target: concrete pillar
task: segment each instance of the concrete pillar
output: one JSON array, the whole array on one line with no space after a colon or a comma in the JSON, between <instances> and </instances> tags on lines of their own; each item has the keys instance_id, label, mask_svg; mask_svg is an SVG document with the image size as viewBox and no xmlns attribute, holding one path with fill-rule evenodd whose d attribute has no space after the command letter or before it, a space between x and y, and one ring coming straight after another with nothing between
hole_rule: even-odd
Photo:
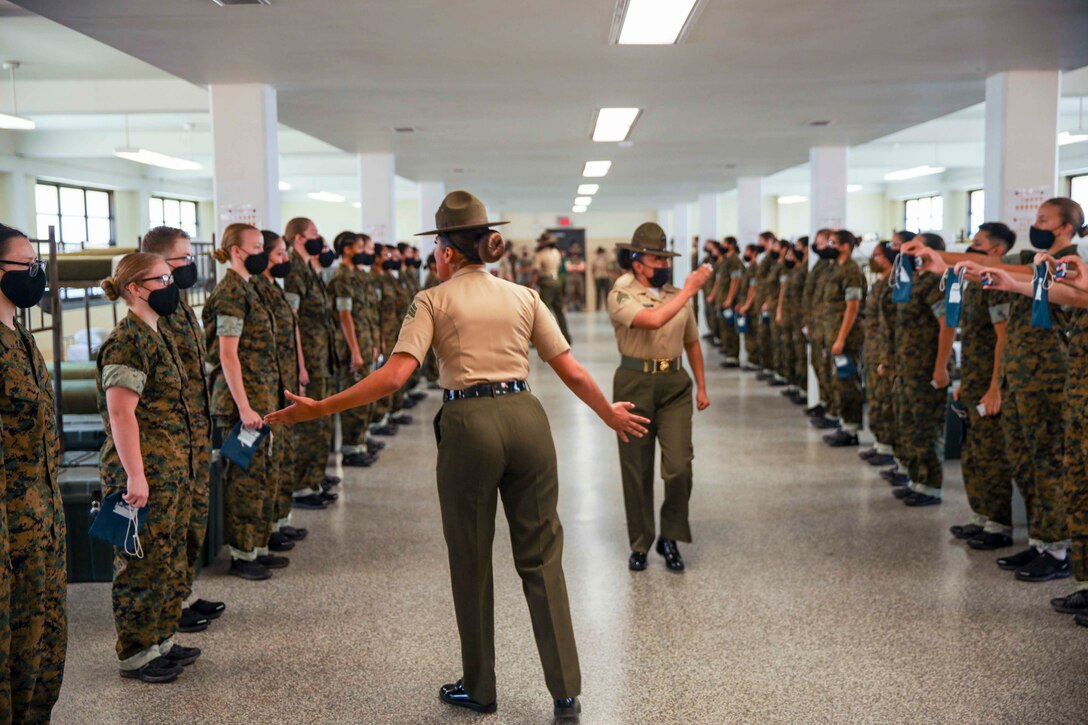
<instances>
[{"instance_id":1,"label":"concrete pillar","mask_svg":"<svg viewBox=\"0 0 1088 725\"><path fill-rule=\"evenodd\" d=\"M692 238L695 233L691 220L692 204L688 203L682 203L675 205L672 217L673 229L666 229L667 236L674 240L673 251L681 255L673 260L674 283L680 287L691 271L691 248Z\"/></svg>"},{"instance_id":2,"label":"concrete pillar","mask_svg":"<svg viewBox=\"0 0 1088 725\"><path fill-rule=\"evenodd\" d=\"M846 147L815 147L810 150L810 240L814 240L816 230L823 228L844 228L846 219L847 179L847 155L848 151ZM818 382L811 364L808 370L808 401L810 406L819 403L819 393ZM816 261L816 254L811 254L809 260L810 270Z\"/></svg>"},{"instance_id":3,"label":"concrete pillar","mask_svg":"<svg viewBox=\"0 0 1088 725\"><path fill-rule=\"evenodd\" d=\"M358 154L361 201L360 211L362 231L370 235L377 243L394 244L398 241L396 225L395 170L395 158L393 154L377 153L373 154Z\"/></svg>"},{"instance_id":4,"label":"concrete pillar","mask_svg":"<svg viewBox=\"0 0 1088 725\"><path fill-rule=\"evenodd\" d=\"M445 184L441 181L424 181L419 183L420 193L420 230L434 229L435 213L440 206L446 194ZM422 257L425 261L428 255L432 253L437 239L433 236L419 238L419 246Z\"/></svg>"},{"instance_id":5,"label":"concrete pillar","mask_svg":"<svg viewBox=\"0 0 1088 725\"><path fill-rule=\"evenodd\" d=\"M0 174L0 218L7 225L20 230L34 238L37 238L36 220L31 219L27 190L27 175L21 170L14 170L9 173Z\"/></svg>"},{"instance_id":6,"label":"concrete pillar","mask_svg":"<svg viewBox=\"0 0 1088 725\"><path fill-rule=\"evenodd\" d=\"M1056 70L1046 71L1010 71L989 77L986 82L986 123L984 169L985 215L987 221L1003 221L1009 224L1025 242L1039 202L1055 195L1057 187L1057 152L1058 114L1061 86L1061 73ZM1021 200L1023 208L1018 208L1017 199Z\"/></svg>"},{"instance_id":7,"label":"concrete pillar","mask_svg":"<svg viewBox=\"0 0 1088 725\"><path fill-rule=\"evenodd\" d=\"M742 252L745 246L756 242L760 233L764 230L764 224L762 190L762 179L758 177L739 177L737 181L737 203L738 229L737 236Z\"/></svg>"},{"instance_id":8,"label":"concrete pillar","mask_svg":"<svg viewBox=\"0 0 1088 725\"><path fill-rule=\"evenodd\" d=\"M214 193L216 213L216 233L220 233L231 222L244 222L275 230L282 230L278 184L278 123L276 90L266 84L223 84L209 86L214 156ZM146 195L140 194L144 204L143 215L147 216Z\"/></svg>"},{"instance_id":9,"label":"concrete pillar","mask_svg":"<svg viewBox=\"0 0 1088 725\"><path fill-rule=\"evenodd\" d=\"M704 193L699 196L699 233L702 241L710 239L719 240L719 224L720 202L718 193Z\"/></svg>"}]
</instances>

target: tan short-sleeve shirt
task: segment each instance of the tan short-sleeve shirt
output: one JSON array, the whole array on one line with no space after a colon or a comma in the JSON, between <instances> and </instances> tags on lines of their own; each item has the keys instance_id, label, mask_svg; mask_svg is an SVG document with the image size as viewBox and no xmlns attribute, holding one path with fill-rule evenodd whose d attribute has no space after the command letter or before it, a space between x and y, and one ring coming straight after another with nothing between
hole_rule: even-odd
<instances>
[{"instance_id":1,"label":"tan short-sleeve shirt","mask_svg":"<svg viewBox=\"0 0 1088 725\"><path fill-rule=\"evenodd\" d=\"M697 325L691 304L686 306L657 330L638 329L631 326L640 311L660 307L678 294L680 290L668 284L656 295L632 277L627 284L614 286L608 297L608 309L615 331L618 349L622 355L644 359L673 359L681 356L685 344L698 340L699 336Z\"/></svg>"},{"instance_id":2,"label":"tan short-sleeve shirt","mask_svg":"<svg viewBox=\"0 0 1088 725\"><path fill-rule=\"evenodd\" d=\"M493 276L482 267L469 267L458 271L447 282L417 294L405 317L393 354L406 352L422 364L429 349L433 347L438 363L440 384L443 388L457 390L488 382L501 382L526 379L529 372L529 344L533 344L542 360L549 361L570 349L552 314L542 302L537 292Z\"/></svg>"},{"instance_id":3,"label":"tan short-sleeve shirt","mask_svg":"<svg viewBox=\"0 0 1088 725\"><path fill-rule=\"evenodd\" d=\"M542 277L558 278L562 260L561 254L557 248L553 247L548 247L537 252L534 258L534 266Z\"/></svg>"}]
</instances>

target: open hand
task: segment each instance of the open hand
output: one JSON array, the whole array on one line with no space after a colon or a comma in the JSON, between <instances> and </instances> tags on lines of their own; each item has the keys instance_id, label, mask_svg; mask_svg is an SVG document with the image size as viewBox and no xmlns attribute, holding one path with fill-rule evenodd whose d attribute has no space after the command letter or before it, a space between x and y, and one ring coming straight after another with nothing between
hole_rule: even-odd
<instances>
[{"instance_id":1,"label":"open hand","mask_svg":"<svg viewBox=\"0 0 1088 725\"><path fill-rule=\"evenodd\" d=\"M612 429L616 431L621 440L625 443L629 442L628 434L638 438L643 437L647 432L645 425L649 423L649 419L631 412L636 406L630 402L623 401L612 404L612 414L606 422Z\"/></svg>"},{"instance_id":2,"label":"open hand","mask_svg":"<svg viewBox=\"0 0 1088 725\"><path fill-rule=\"evenodd\" d=\"M265 417L265 422L271 425L275 424L290 425L316 419L322 416L319 403L313 399L297 395L285 390L285 396L292 404L281 410L271 413Z\"/></svg>"}]
</instances>

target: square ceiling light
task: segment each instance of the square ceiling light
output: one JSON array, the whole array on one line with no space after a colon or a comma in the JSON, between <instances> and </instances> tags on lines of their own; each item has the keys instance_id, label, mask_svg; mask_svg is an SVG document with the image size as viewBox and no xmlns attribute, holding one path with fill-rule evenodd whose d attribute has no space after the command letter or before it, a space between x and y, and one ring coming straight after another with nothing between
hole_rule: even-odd
<instances>
[{"instance_id":1,"label":"square ceiling light","mask_svg":"<svg viewBox=\"0 0 1088 725\"><path fill-rule=\"evenodd\" d=\"M578 205L572 206L572 213L584 213L588 210L586 206Z\"/></svg>"},{"instance_id":2,"label":"square ceiling light","mask_svg":"<svg viewBox=\"0 0 1088 725\"><path fill-rule=\"evenodd\" d=\"M593 199L591 196L579 196L575 198L574 203L575 206L587 206L592 203Z\"/></svg>"},{"instance_id":3,"label":"square ceiling light","mask_svg":"<svg viewBox=\"0 0 1088 725\"><path fill-rule=\"evenodd\" d=\"M641 113L641 108L602 108L597 112L592 136L592 140L596 142L621 142L627 140L633 125Z\"/></svg>"},{"instance_id":4,"label":"square ceiling light","mask_svg":"<svg viewBox=\"0 0 1088 725\"><path fill-rule=\"evenodd\" d=\"M594 161L586 162L583 171L583 176L589 178L597 178L606 176L610 169L611 161L606 160L602 161Z\"/></svg>"},{"instance_id":5,"label":"square ceiling light","mask_svg":"<svg viewBox=\"0 0 1088 725\"><path fill-rule=\"evenodd\" d=\"M626 45L667 45L676 44L685 36L700 0L619 0L613 20L610 41L615 44Z\"/></svg>"},{"instance_id":6,"label":"square ceiling light","mask_svg":"<svg viewBox=\"0 0 1088 725\"><path fill-rule=\"evenodd\" d=\"M598 184L587 183L585 184L580 184L577 189L577 195L591 195L595 194L600 189Z\"/></svg>"},{"instance_id":7,"label":"square ceiling light","mask_svg":"<svg viewBox=\"0 0 1088 725\"><path fill-rule=\"evenodd\" d=\"M923 177L942 173L946 170L945 167L938 167L927 165L904 169L888 173L884 175L884 181L900 181Z\"/></svg>"}]
</instances>

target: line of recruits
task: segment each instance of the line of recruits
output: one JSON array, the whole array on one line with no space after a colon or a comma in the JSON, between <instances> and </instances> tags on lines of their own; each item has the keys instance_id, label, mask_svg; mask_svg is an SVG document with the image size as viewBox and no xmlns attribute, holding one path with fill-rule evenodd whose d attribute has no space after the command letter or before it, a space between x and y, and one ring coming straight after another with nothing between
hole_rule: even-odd
<instances>
[{"instance_id":1,"label":"line of recruits","mask_svg":"<svg viewBox=\"0 0 1088 725\"><path fill-rule=\"evenodd\" d=\"M198 269L190 237L182 230L159 226L142 237L141 251L125 255L101 286L108 300L122 300L129 310L97 352L99 402L106 433L99 461L104 494L122 492L127 503L149 510L138 552L115 551L112 595L120 675L149 682L170 682L201 653L174 641L177 632L199 632L225 611L225 604L197 598L192 591L207 525L212 451L237 422L247 428L262 428L264 415L284 405L283 390L307 390L323 395L349 385L383 363L413 295L419 290L419 254L410 245L383 246L358 233L341 233L330 251L310 219L291 219L283 236L243 224L230 224L213 256L228 268L205 302L201 322L181 292L198 283ZM58 484L60 448L53 405L52 378L18 311L39 304L46 287L45 265L24 233L0 224L0 368L4 391L0 404L0 451L4 506L0 511L0 557L12 563L0 572L0 722L46 722L61 688L66 644L66 593L65 524ZM263 440L247 469L226 462L223 469L224 512L232 575L260 581L290 563L284 555L309 533L289 523L292 508L324 509L337 499L338 479L325 474L334 435L328 420L290 430L278 428ZM385 399L342 418L343 464L370 467L384 445L371 435L392 435L412 418L401 412L424 397L417 374Z\"/></svg>"},{"instance_id":2,"label":"line of recruits","mask_svg":"<svg viewBox=\"0 0 1088 725\"><path fill-rule=\"evenodd\" d=\"M805 404L809 358L818 383L819 403L803 410L814 427L831 430L823 440L832 447L856 447L866 405L873 446L858 454L869 465L887 467L880 472L902 504L914 509L942 503L944 440L948 407L964 421L962 472L973 520L950 527L951 534L974 550L989 551L1013 546L1012 503L1014 485L1022 493L1028 516L1028 547L995 562L1021 582L1035 583L1076 576L1077 589L1050 602L1053 609L1088 627L1088 461L1084 433L1088 415L1088 269L1074 240L1088 234L1083 208L1069 198L1053 198L1040 205L1030 235L1031 249L1011 253L1017 235L1001 221L982 224L964 254L948 252L939 234L899 232L875 247L868 265L873 288L853 258L858 242L848 231L824 229L817 233L810 249L820 258L809 270L807 238L790 244L767 231L745 251L742 263L735 239L707 243L704 248L716 272L703 291L712 340L721 347L724 368L740 368L740 343L747 347L749 369L801 406ZM949 393L957 329L961 343L960 384Z\"/></svg>"}]
</instances>

